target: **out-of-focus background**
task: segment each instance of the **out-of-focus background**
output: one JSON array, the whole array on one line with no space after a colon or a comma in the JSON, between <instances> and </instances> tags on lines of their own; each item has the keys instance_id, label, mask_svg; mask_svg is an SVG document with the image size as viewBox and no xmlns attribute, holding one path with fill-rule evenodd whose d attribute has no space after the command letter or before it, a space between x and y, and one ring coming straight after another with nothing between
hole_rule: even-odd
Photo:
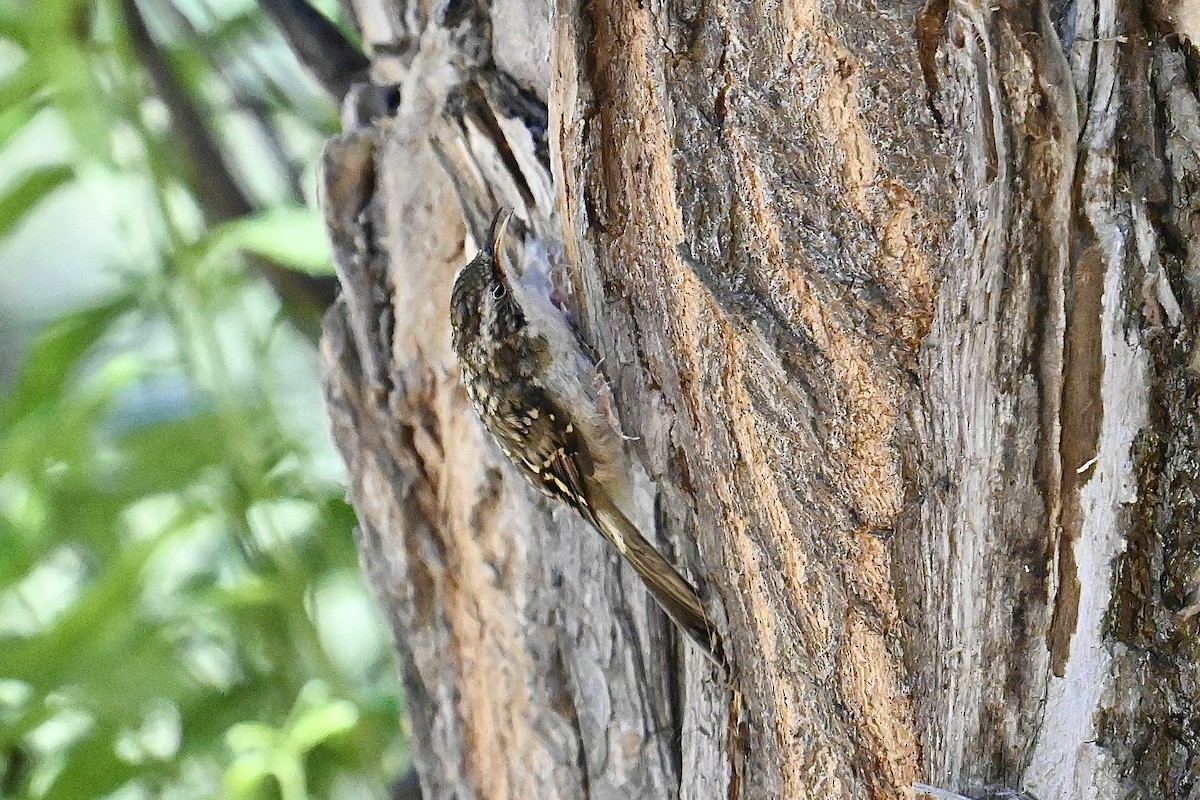
<instances>
[{"instance_id":1,"label":"out-of-focus background","mask_svg":"<svg viewBox=\"0 0 1200 800\"><path fill-rule=\"evenodd\" d=\"M253 0L0 0L0 798L380 798L409 760L399 724L401 701L388 635L359 573L340 462L326 435L313 337L332 285L325 241L313 198L314 170L322 139L336 129L336 105L305 74ZM315 5L339 20L336 1Z\"/></svg>"}]
</instances>

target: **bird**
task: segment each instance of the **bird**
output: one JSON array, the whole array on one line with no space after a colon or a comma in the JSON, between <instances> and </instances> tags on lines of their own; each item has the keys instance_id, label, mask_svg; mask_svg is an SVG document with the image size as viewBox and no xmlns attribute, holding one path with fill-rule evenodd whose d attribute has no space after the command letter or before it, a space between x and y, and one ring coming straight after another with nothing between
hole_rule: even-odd
<instances>
[{"instance_id":1,"label":"bird","mask_svg":"<svg viewBox=\"0 0 1200 800\"><path fill-rule=\"evenodd\" d=\"M721 640L695 589L644 536L625 511L631 501L630 463L623 438L603 406L597 380L598 368L548 294L529 287L515 274L509 257L508 232L512 212L503 208L494 218L483 248L458 272L451 293L452 344L471 406L515 469L551 498L565 503L596 529L627 561L668 616L718 665L723 661Z\"/></svg>"}]
</instances>

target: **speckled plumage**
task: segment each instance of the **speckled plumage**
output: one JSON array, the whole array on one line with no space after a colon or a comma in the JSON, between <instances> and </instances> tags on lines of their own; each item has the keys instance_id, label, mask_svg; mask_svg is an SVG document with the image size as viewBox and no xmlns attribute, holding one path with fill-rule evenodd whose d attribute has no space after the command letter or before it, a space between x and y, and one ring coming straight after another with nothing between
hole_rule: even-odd
<instances>
[{"instance_id":1,"label":"speckled plumage","mask_svg":"<svg viewBox=\"0 0 1200 800\"><path fill-rule=\"evenodd\" d=\"M549 350L538 338L530 335L523 310L518 306L492 251L496 245L491 244L461 271L453 288L451 310L454 349L458 355L463 379L471 403L508 458L542 490L588 515L582 469L590 471L588 452L572 422L553 399L539 377L548 370Z\"/></svg>"},{"instance_id":2,"label":"speckled plumage","mask_svg":"<svg viewBox=\"0 0 1200 800\"><path fill-rule=\"evenodd\" d=\"M706 617L695 589L646 541L620 508L629 491L622 443L598 406L587 373L595 369L563 322L549 319L542 309L507 272L504 248L507 217L499 215L493 223L486 246L458 274L451 295L452 340L470 402L511 462L548 495L571 505L617 548L640 575L661 606L715 660L720 661L721 645Z\"/></svg>"}]
</instances>

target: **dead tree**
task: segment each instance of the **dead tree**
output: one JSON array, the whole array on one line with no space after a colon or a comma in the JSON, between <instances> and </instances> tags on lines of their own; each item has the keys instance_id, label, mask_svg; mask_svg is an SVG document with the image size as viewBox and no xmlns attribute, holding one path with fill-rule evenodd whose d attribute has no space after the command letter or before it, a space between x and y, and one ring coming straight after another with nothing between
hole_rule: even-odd
<instances>
[{"instance_id":1,"label":"dead tree","mask_svg":"<svg viewBox=\"0 0 1200 800\"><path fill-rule=\"evenodd\" d=\"M344 297L327 318L323 354L333 432L349 467L364 563L394 631L426 798L893 798L920 781L975 798L1019 790L1040 798L1200 798L1199 538L1200 356L1195 348L1200 270L1200 111L1196 17L1186 2L1123 0L861 2L449 0L440 4L355 0L349 4L371 54L371 86L351 90L348 131L326 149L322 188ZM500 205L513 207L557 264L581 336L597 353L654 501L658 543L699 586L727 644L732 669L716 672L676 636L630 572L579 518L549 506L510 469L469 410L449 345L449 286Z\"/></svg>"}]
</instances>

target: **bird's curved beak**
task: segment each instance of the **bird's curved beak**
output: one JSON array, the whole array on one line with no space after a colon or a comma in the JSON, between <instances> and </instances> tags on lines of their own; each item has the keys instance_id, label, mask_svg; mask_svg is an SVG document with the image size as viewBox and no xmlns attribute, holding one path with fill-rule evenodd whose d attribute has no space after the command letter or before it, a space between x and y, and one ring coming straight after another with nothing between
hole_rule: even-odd
<instances>
[{"instance_id":1,"label":"bird's curved beak","mask_svg":"<svg viewBox=\"0 0 1200 800\"><path fill-rule=\"evenodd\" d=\"M489 231L488 240L488 250L495 266L501 275L507 275L506 265L504 258L506 238L509 224L513 215L512 208L502 208L494 218Z\"/></svg>"}]
</instances>

